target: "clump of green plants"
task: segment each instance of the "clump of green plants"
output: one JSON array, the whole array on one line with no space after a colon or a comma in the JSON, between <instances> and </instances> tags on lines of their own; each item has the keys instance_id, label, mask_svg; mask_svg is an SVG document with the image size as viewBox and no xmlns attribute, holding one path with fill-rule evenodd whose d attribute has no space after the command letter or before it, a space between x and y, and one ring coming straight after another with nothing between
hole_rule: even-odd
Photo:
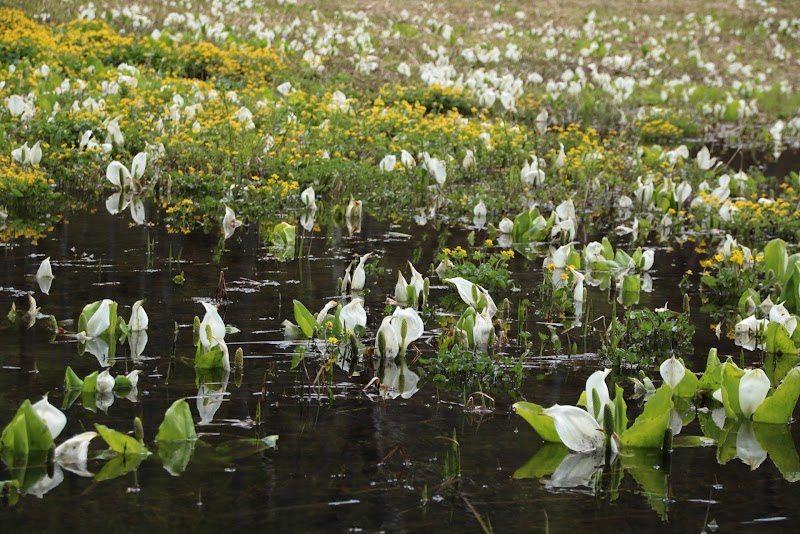
<instances>
[{"instance_id":1,"label":"clump of green plants","mask_svg":"<svg viewBox=\"0 0 800 534\"><path fill-rule=\"evenodd\" d=\"M491 292L506 291L514 287L511 273L508 268L508 263L515 255L513 250L490 251L486 249L476 249L471 253L460 246L451 249L446 247L435 257L442 269L436 269L441 279L460 277L482 286ZM493 245L492 240L487 240L485 244L489 246Z\"/></svg>"},{"instance_id":2,"label":"clump of green plants","mask_svg":"<svg viewBox=\"0 0 800 534\"><path fill-rule=\"evenodd\" d=\"M673 312L667 309L653 310L643 308L627 310L622 318L613 320L600 352L604 356L617 366L625 365L639 367L645 367L659 363L671 357L691 353L693 349L692 343L695 327L690 322L687 314Z\"/></svg>"},{"instance_id":3,"label":"clump of green plants","mask_svg":"<svg viewBox=\"0 0 800 534\"><path fill-rule=\"evenodd\" d=\"M449 345L443 343L437 356L429 359L419 358L421 373L429 376L437 387L444 389L454 389L460 391L465 388L500 391L501 390L513 390L519 388L525 376L525 372L520 360L505 355L495 354L477 354L467 350L463 350L458 344Z\"/></svg>"}]
</instances>

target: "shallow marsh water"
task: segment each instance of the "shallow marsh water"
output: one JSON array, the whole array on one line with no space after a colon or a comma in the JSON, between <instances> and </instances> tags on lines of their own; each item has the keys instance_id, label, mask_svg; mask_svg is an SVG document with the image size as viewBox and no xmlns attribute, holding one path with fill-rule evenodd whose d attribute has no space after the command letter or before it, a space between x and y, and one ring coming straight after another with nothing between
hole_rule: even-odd
<instances>
[{"instance_id":1,"label":"shallow marsh water","mask_svg":"<svg viewBox=\"0 0 800 534\"><path fill-rule=\"evenodd\" d=\"M674 449L669 466L661 458L645 455L626 459L617 490L610 490L612 473L606 473L593 490L585 485L557 488L551 476L538 477L545 456L559 460L565 451L546 447L531 428L510 409L514 401L523 398L544 405L576 402L587 376L602 365L593 352L576 355L546 353L525 362L530 371L517 398L498 393L493 410L465 410L462 393L438 390L429 380L411 399L381 400L374 389L362 392L372 373L352 378L335 369L333 382L322 388L309 387L321 364L312 359L291 370L294 346L284 342L280 322L292 317L292 298L315 310L337 295L337 281L353 253L377 252L385 273L367 276L368 332L374 332L383 316L384 301L409 256L418 267L428 266L441 246L466 245L466 231L388 224L366 218L361 233L348 238L346 231L327 226L303 241L303 258L282 264L271 258L252 226L239 229L215 261L216 238L202 234L170 235L157 228L131 227L126 218L100 213L72 215L37 247L21 242L5 245L0 270L0 307L26 309L25 292L33 292L44 314L75 321L84 304L104 298L116 299L126 320L133 302L144 297L150 324L136 403L118 397L105 413L86 410L79 399L68 410L67 437L100 423L121 431L131 431L134 416L142 417L146 443L157 452L153 440L166 408L178 398L188 397L196 423L198 419L191 325L195 315L203 315L199 301L213 298L221 269L229 287L225 321L242 331L226 337L231 347L245 350L244 377L239 387L231 377L226 396L210 425L197 426L200 439L183 474L172 476L155 453L127 475L101 482L63 471L63 482L39 498L30 493L0 512L0 529L22 531L205 531L264 527L283 532L402 531L471 532L480 530L470 505L498 532L627 531L701 531L710 523L732 532L792 530L800 521L798 486L787 481L769 458L754 471L736 458L720 466L716 447ZM44 318L31 327L5 323L0 359L0 422L6 423L24 398L35 400L48 391L54 406L63 402L64 369L69 365L82 377L99 368L91 354L78 355L76 343L60 335L53 343ZM679 278L696 263L691 247L676 251L658 250L652 293L642 295L641 304L652 309L668 302L673 310L680 306ZM740 353L730 342L716 342L707 317L693 313L695 354L686 361L700 371L709 347L719 345L721 355ZM529 262L518 256L510 265L520 292L510 294L512 310L542 282L541 260ZM49 297L40 293L32 275L43 257L51 256L55 278ZM461 480L442 484L454 430L459 444ZM606 294L591 288L592 318L611 313ZM435 321L426 321L426 336L416 345L427 357L435 351ZM256 450L239 439L278 435L277 448ZM135 368L121 344L113 375ZM88 466L96 474L106 461L94 460ZM183 270L186 282L178 286L172 278ZM434 286L433 302L449 290ZM701 434L696 420L683 432ZM795 424L789 428L798 444Z\"/></svg>"}]
</instances>

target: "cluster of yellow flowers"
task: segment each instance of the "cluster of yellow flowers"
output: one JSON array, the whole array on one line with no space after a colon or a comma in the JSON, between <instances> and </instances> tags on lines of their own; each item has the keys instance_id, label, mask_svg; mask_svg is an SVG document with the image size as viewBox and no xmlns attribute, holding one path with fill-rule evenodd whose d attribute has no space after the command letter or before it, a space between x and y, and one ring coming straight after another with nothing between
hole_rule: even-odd
<instances>
[{"instance_id":1,"label":"cluster of yellow flowers","mask_svg":"<svg viewBox=\"0 0 800 534\"><path fill-rule=\"evenodd\" d=\"M643 139L649 140L668 141L678 141L684 137L684 132L680 127L667 120L659 118L649 119L643 121L637 121L635 125Z\"/></svg>"}]
</instances>

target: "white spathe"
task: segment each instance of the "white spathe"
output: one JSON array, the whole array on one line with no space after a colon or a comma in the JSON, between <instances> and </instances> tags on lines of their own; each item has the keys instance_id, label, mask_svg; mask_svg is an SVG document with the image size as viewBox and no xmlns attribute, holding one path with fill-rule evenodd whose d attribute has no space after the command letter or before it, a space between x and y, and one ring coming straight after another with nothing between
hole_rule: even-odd
<instances>
[{"instance_id":1,"label":"white spathe","mask_svg":"<svg viewBox=\"0 0 800 534\"><path fill-rule=\"evenodd\" d=\"M676 388L678 384L682 381L686 373L686 370L683 364L673 356L671 358L664 361L660 367L660 373L664 382L669 385L672 389Z\"/></svg>"},{"instance_id":2,"label":"white spathe","mask_svg":"<svg viewBox=\"0 0 800 534\"><path fill-rule=\"evenodd\" d=\"M397 161L397 157L393 154L389 154L384 157L379 164L379 168L384 172L393 172Z\"/></svg>"},{"instance_id":3,"label":"white spathe","mask_svg":"<svg viewBox=\"0 0 800 534\"><path fill-rule=\"evenodd\" d=\"M742 413L746 419L749 419L766 398L770 388L770 380L762 369L746 369L740 380L739 387L739 402Z\"/></svg>"},{"instance_id":4,"label":"white spathe","mask_svg":"<svg viewBox=\"0 0 800 534\"><path fill-rule=\"evenodd\" d=\"M581 408L573 406L562 406L557 404L544 410L540 414L553 418L555 429L562 442L571 450L575 452L589 452L604 448L604 434L594 417Z\"/></svg>"},{"instance_id":5,"label":"white spathe","mask_svg":"<svg viewBox=\"0 0 800 534\"><path fill-rule=\"evenodd\" d=\"M98 432L88 431L72 437L59 445L55 450L55 461L64 466L72 469L77 468L81 471L85 471L88 454L89 445L92 439L98 436Z\"/></svg>"},{"instance_id":6,"label":"white spathe","mask_svg":"<svg viewBox=\"0 0 800 534\"><path fill-rule=\"evenodd\" d=\"M597 370L587 379L585 387L587 412L592 416L597 414L595 418L601 425L604 417L604 409L607 404L611 404L609 390L607 385L605 379L611 371L611 369ZM597 391L597 396L600 403L599 407L594 405L594 398L593 391Z\"/></svg>"},{"instance_id":7,"label":"white spathe","mask_svg":"<svg viewBox=\"0 0 800 534\"><path fill-rule=\"evenodd\" d=\"M363 305L363 300L360 298L356 298L346 305L342 307L339 316L343 328L346 333L354 332L356 326L366 327L367 319L367 315Z\"/></svg>"},{"instance_id":8,"label":"white spathe","mask_svg":"<svg viewBox=\"0 0 800 534\"><path fill-rule=\"evenodd\" d=\"M41 290L44 294L48 294L54 277L50 261L50 257L48 257L41 262L36 274L36 278Z\"/></svg>"},{"instance_id":9,"label":"white spathe","mask_svg":"<svg viewBox=\"0 0 800 534\"><path fill-rule=\"evenodd\" d=\"M202 304L206 311L203 319L200 324L199 331L199 339L205 350L207 351L224 340L225 330L225 326L224 322L220 316L216 307L208 303L204 302Z\"/></svg>"},{"instance_id":10,"label":"white spathe","mask_svg":"<svg viewBox=\"0 0 800 534\"><path fill-rule=\"evenodd\" d=\"M132 308L131 316L128 325L131 332L136 331L147 330L149 323L149 319L147 314L143 307L144 300L140 300L135 302Z\"/></svg>"},{"instance_id":11,"label":"white spathe","mask_svg":"<svg viewBox=\"0 0 800 534\"><path fill-rule=\"evenodd\" d=\"M223 225L224 239L230 238L234 233L235 229L241 226L242 222L236 218L235 212L229 206L225 206L225 215L223 219Z\"/></svg>"}]
</instances>

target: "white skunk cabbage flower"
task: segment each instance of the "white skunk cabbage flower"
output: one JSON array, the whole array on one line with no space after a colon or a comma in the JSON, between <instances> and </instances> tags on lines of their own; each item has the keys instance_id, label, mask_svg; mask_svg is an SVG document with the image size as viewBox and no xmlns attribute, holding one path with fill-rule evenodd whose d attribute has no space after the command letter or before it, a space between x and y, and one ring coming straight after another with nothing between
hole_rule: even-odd
<instances>
[{"instance_id":1,"label":"white skunk cabbage flower","mask_svg":"<svg viewBox=\"0 0 800 534\"><path fill-rule=\"evenodd\" d=\"M303 204L307 210L316 210L317 208L315 200L315 193L314 188L310 186L301 193L301 200Z\"/></svg>"},{"instance_id":2,"label":"white skunk cabbage flower","mask_svg":"<svg viewBox=\"0 0 800 534\"><path fill-rule=\"evenodd\" d=\"M739 387L739 402L742 413L746 419L750 419L759 406L763 403L770 389L770 380L762 369L746 369L740 380Z\"/></svg>"},{"instance_id":3,"label":"white skunk cabbage flower","mask_svg":"<svg viewBox=\"0 0 800 534\"><path fill-rule=\"evenodd\" d=\"M128 325L129 329L133 332L147 329L149 324L149 319L147 314L142 305L143 305L144 300L140 300L135 302L132 308L131 316Z\"/></svg>"},{"instance_id":4,"label":"white skunk cabbage flower","mask_svg":"<svg viewBox=\"0 0 800 534\"><path fill-rule=\"evenodd\" d=\"M225 215L223 219L223 225L224 239L230 238L234 233L235 229L241 226L242 222L236 218L235 212L229 207L225 205Z\"/></svg>"},{"instance_id":5,"label":"white skunk cabbage flower","mask_svg":"<svg viewBox=\"0 0 800 534\"><path fill-rule=\"evenodd\" d=\"M201 343L206 351L223 342L225 334L225 325L216 307L208 303L204 302L202 304L206 311L203 319L200 324L199 331L199 338Z\"/></svg>"},{"instance_id":6,"label":"white skunk cabbage flower","mask_svg":"<svg viewBox=\"0 0 800 534\"><path fill-rule=\"evenodd\" d=\"M346 333L354 332L355 326L366 327L367 319L367 315L363 305L363 299L357 298L341 308L339 318Z\"/></svg>"},{"instance_id":7,"label":"white skunk cabbage flower","mask_svg":"<svg viewBox=\"0 0 800 534\"><path fill-rule=\"evenodd\" d=\"M572 451L581 453L595 451L604 447L604 433L593 416L581 408L573 406L562 406L557 404L549 408L542 410L541 414L551 417L554 421L555 430L563 443Z\"/></svg>"},{"instance_id":8,"label":"white skunk cabbage flower","mask_svg":"<svg viewBox=\"0 0 800 534\"><path fill-rule=\"evenodd\" d=\"M599 370L591 374L586 382L585 388L587 412L596 419L597 423L601 425L604 417L604 410L606 405L611 404L610 394L605 379L611 371L611 369L605 369L601 371ZM594 406L594 398L593 391L597 391L597 395L600 405ZM595 412L597 415L595 418Z\"/></svg>"},{"instance_id":9,"label":"white skunk cabbage flower","mask_svg":"<svg viewBox=\"0 0 800 534\"><path fill-rule=\"evenodd\" d=\"M41 262L36 274L36 279L41 291L45 294L48 294L54 277L49 257Z\"/></svg>"},{"instance_id":10,"label":"white skunk cabbage flower","mask_svg":"<svg viewBox=\"0 0 800 534\"><path fill-rule=\"evenodd\" d=\"M393 154L389 154L384 157L379 164L379 168L384 172L393 172L397 161L397 157Z\"/></svg>"},{"instance_id":11,"label":"white skunk cabbage flower","mask_svg":"<svg viewBox=\"0 0 800 534\"><path fill-rule=\"evenodd\" d=\"M678 384L682 381L686 373L686 370L683 364L673 356L669 359L664 361L660 367L660 373L664 382L669 385L672 389L676 388Z\"/></svg>"}]
</instances>

